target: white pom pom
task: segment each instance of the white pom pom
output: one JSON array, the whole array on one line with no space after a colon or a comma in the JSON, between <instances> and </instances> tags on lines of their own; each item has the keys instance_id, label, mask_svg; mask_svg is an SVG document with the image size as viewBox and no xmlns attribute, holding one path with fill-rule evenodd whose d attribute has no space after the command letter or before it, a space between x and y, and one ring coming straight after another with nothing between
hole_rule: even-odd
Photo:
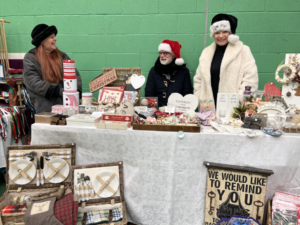
<instances>
[{"instance_id":1,"label":"white pom pom","mask_svg":"<svg viewBox=\"0 0 300 225\"><path fill-rule=\"evenodd\" d=\"M184 64L184 60L182 58L178 58L175 60L175 64L179 66L183 65Z\"/></svg>"},{"instance_id":2,"label":"white pom pom","mask_svg":"<svg viewBox=\"0 0 300 225\"><path fill-rule=\"evenodd\" d=\"M234 34L230 34L228 37L229 44L230 43L234 44L237 43L239 40L239 36L238 36Z\"/></svg>"}]
</instances>

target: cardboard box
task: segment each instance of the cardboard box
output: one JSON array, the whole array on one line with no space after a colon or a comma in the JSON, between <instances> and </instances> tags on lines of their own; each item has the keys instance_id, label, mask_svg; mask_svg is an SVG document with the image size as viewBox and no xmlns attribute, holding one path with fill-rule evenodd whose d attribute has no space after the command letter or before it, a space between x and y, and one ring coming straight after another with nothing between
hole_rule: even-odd
<instances>
[{"instance_id":1,"label":"cardboard box","mask_svg":"<svg viewBox=\"0 0 300 225\"><path fill-rule=\"evenodd\" d=\"M35 123L41 123L50 124L51 122L51 120L52 116L56 115L55 113L47 112L41 112L43 113L35 114Z\"/></svg>"},{"instance_id":2,"label":"cardboard box","mask_svg":"<svg viewBox=\"0 0 300 225\"><path fill-rule=\"evenodd\" d=\"M127 130L128 127L130 127L130 122L113 121L112 121L105 121L105 125L106 129L112 129Z\"/></svg>"},{"instance_id":3,"label":"cardboard box","mask_svg":"<svg viewBox=\"0 0 300 225\"><path fill-rule=\"evenodd\" d=\"M94 124L95 122L95 126L99 129L105 129L106 128L105 125L104 121L100 118L96 118L98 119L95 119Z\"/></svg>"},{"instance_id":4,"label":"cardboard box","mask_svg":"<svg viewBox=\"0 0 300 225\"><path fill-rule=\"evenodd\" d=\"M120 121L129 122L133 121L133 115L127 114L118 114L106 113L102 115L102 119L108 121Z\"/></svg>"}]
</instances>

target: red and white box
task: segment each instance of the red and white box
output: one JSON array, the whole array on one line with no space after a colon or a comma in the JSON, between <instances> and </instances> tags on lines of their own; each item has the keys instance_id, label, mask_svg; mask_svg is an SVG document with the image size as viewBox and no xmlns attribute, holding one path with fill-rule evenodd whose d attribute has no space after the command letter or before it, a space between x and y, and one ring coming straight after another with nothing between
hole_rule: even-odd
<instances>
[{"instance_id":1,"label":"red and white box","mask_svg":"<svg viewBox=\"0 0 300 225\"><path fill-rule=\"evenodd\" d=\"M127 114L115 114L109 113L105 113L102 115L102 119L108 121L117 121L132 122L133 120L133 115Z\"/></svg>"},{"instance_id":2,"label":"red and white box","mask_svg":"<svg viewBox=\"0 0 300 225\"><path fill-rule=\"evenodd\" d=\"M75 68L75 60L63 60L63 67L66 68Z\"/></svg>"},{"instance_id":3,"label":"red and white box","mask_svg":"<svg viewBox=\"0 0 300 225\"><path fill-rule=\"evenodd\" d=\"M63 78L64 82L64 92L71 93L76 93L77 91L77 77L74 73L74 75L68 75L64 74Z\"/></svg>"}]
</instances>

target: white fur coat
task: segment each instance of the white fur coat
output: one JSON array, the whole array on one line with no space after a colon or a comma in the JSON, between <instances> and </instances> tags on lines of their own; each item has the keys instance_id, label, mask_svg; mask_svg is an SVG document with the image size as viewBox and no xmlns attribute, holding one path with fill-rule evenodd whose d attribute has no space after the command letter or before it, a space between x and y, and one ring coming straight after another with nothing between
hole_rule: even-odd
<instances>
[{"instance_id":1,"label":"white fur coat","mask_svg":"<svg viewBox=\"0 0 300 225\"><path fill-rule=\"evenodd\" d=\"M258 86L258 76L257 67L253 56L251 52L249 47L245 45L240 41L235 44L231 44L229 43L224 54L223 59L221 65L220 72L219 93L240 93L240 100L242 100L244 91L246 86L251 86L251 91L253 92L257 90ZM194 93L199 100L203 99L214 100L211 85L211 74L210 72L211 64L215 51L216 47L216 43L214 41L211 45L204 49L199 59L199 65L197 69L196 74L194 78Z\"/></svg>"}]
</instances>

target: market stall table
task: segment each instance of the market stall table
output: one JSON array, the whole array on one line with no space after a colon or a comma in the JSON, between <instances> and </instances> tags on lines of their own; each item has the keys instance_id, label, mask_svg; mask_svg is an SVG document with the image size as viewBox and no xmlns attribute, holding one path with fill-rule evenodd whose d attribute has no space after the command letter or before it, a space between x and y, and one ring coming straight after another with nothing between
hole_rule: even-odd
<instances>
[{"instance_id":1,"label":"market stall table","mask_svg":"<svg viewBox=\"0 0 300 225\"><path fill-rule=\"evenodd\" d=\"M273 170L275 174L268 178L267 199L271 198L276 190L300 194L300 182L298 178L300 174L299 162L300 156L300 136L295 134L285 134L278 138L266 136L250 138L243 134L239 135L212 133L185 133L184 139L179 139L176 132L160 132L125 130L112 130L81 127L53 126L42 124L32 124L32 145L76 143L76 164L80 165L120 161L124 161L124 185L128 220L137 224L168 224L172 225L197 224L203 224L204 219L206 184L206 174L207 168L203 165L204 161L261 168Z\"/></svg>"}]
</instances>

